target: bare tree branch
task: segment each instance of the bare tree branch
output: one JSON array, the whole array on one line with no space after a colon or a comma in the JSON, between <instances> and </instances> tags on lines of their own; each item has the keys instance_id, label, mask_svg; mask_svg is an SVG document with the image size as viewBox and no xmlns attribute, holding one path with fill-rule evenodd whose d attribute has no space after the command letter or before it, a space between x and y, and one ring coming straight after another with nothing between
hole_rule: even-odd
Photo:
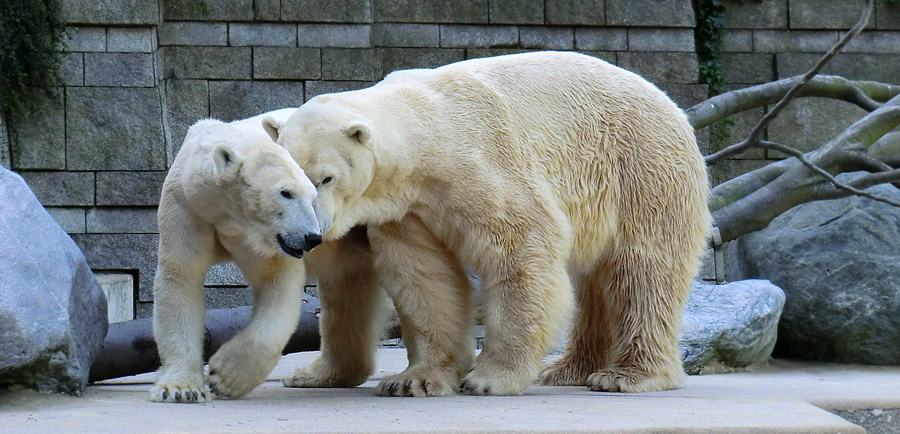
<instances>
[{"instance_id":1,"label":"bare tree branch","mask_svg":"<svg viewBox=\"0 0 900 434\"><path fill-rule=\"evenodd\" d=\"M746 173L720 184L711 190L708 199L708 207L711 212L722 208L743 198L769 183L789 170L793 165L799 164L796 160L788 159L772 163L762 168Z\"/></svg>"},{"instance_id":2,"label":"bare tree branch","mask_svg":"<svg viewBox=\"0 0 900 434\"><path fill-rule=\"evenodd\" d=\"M855 188L850 185L841 182L835 177L825 170L809 161L802 152L790 147L777 143L765 141L760 141L757 146L767 149L771 149L779 151L797 158L800 162L810 170L824 178L832 184L837 189L846 191L849 193L868 198L895 206L900 207L900 202L878 196L863 190Z\"/></svg>"},{"instance_id":3,"label":"bare tree branch","mask_svg":"<svg viewBox=\"0 0 900 434\"><path fill-rule=\"evenodd\" d=\"M834 199L853 195L852 190L841 189L826 181L816 172L812 171L797 158L792 157L741 176L712 189L710 196L710 209L720 230L723 241L731 240L746 233L764 228L774 218L794 206L814 200ZM900 94L890 99L879 108L858 120L820 148L803 154L804 159L826 172L835 173L848 167L847 150L863 150L875 143L900 124ZM846 184L853 189L860 190L882 183L897 182L900 178L896 169L867 175ZM885 156L879 156L882 161L886 161Z\"/></svg>"},{"instance_id":4,"label":"bare tree branch","mask_svg":"<svg viewBox=\"0 0 900 434\"><path fill-rule=\"evenodd\" d=\"M740 112L777 103L802 76L795 76L789 78L724 93L711 98L690 108L685 111L693 127L698 130ZM868 111L876 110L881 104L900 93L900 86L868 81L852 81L838 76L820 75L813 78L798 94L796 98L811 97L818 97L842 100L856 105Z\"/></svg>"},{"instance_id":5,"label":"bare tree branch","mask_svg":"<svg viewBox=\"0 0 900 434\"><path fill-rule=\"evenodd\" d=\"M733 156L737 155L758 144L762 133L765 129L797 95L810 80L836 55L842 50L844 46L864 28L868 22L875 0L868 0L860 18L856 25L841 38L837 44L816 63L785 95L755 126L744 141L727 147L705 158L707 165L717 164Z\"/></svg>"}]
</instances>

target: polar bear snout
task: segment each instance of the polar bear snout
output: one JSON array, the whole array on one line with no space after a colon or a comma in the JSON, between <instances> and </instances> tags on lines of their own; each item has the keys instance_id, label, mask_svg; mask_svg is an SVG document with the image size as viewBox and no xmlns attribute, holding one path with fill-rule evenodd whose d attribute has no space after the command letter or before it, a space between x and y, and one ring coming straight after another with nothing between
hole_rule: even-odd
<instances>
[{"instance_id":1,"label":"polar bear snout","mask_svg":"<svg viewBox=\"0 0 900 434\"><path fill-rule=\"evenodd\" d=\"M322 243L322 238L321 234L315 233L308 233L304 234L298 233L286 233L276 235L276 240L283 252L290 256L297 258L302 258L303 252L307 252Z\"/></svg>"}]
</instances>

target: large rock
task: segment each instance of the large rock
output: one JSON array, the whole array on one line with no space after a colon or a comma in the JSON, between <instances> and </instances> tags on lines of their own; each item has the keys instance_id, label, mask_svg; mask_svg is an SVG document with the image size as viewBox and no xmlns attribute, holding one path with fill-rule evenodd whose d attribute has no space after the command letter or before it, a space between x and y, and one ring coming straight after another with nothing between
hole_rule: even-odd
<instances>
[{"instance_id":1,"label":"large rock","mask_svg":"<svg viewBox=\"0 0 900 434\"><path fill-rule=\"evenodd\" d=\"M106 299L79 249L43 208L22 178L6 169L0 168L0 271L0 387L15 385L31 388L44 392L58 392L81 395L87 382L90 367L103 342L108 327Z\"/></svg>"},{"instance_id":2,"label":"large rock","mask_svg":"<svg viewBox=\"0 0 900 434\"><path fill-rule=\"evenodd\" d=\"M778 321L784 305L785 295L781 289L766 280L746 280L717 285L696 281L685 307L682 326L679 338L685 372L692 374L746 367L768 361L776 342Z\"/></svg>"},{"instance_id":3,"label":"large rock","mask_svg":"<svg viewBox=\"0 0 900 434\"><path fill-rule=\"evenodd\" d=\"M791 209L774 220L763 230L748 234L730 243L727 273L730 279L759 278L768 279L786 291L786 302L779 329L779 338L774 353L777 357L796 357L809 360L884 365L900 365L900 209L865 198L854 197L837 200L807 203ZM869 190L876 194L900 201L900 191L889 185L882 185Z\"/></svg>"}]
</instances>

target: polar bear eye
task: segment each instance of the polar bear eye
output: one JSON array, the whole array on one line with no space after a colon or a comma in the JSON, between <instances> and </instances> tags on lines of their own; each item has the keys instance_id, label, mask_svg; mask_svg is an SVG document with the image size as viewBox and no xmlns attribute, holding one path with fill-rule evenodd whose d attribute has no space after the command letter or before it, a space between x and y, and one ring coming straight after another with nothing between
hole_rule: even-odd
<instances>
[{"instance_id":1,"label":"polar bear eye","mask_svg":"<svg viewBox=\"0 0 900 434\"><path fill-rule=\"evenodd\" d=\"M333 178L329 176L324 178L323 178L320 184L323 185L325 185L331 183L333 180Z\"/></svg>"},{"instance_id":2,"label":"polar bear eye","mask_svg":"<svg viewBox=\"0 0 900 434\"><path fill-rule=\"evenodd\" d=\"M283 190L282 189L281 194L284 198L290 199L293 199L294 197L293 193L289 190Z\"/></svg>"}]
</instances>

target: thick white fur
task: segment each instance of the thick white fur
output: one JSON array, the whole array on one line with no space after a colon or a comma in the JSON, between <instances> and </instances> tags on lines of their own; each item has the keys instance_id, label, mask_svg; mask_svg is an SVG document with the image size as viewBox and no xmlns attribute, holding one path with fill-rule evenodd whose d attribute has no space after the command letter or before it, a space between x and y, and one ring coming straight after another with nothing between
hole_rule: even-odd
<instances>
[{"instance_id":1,"label":"thick white fur","mask_svg":"<svg viewBox=\"0 0 900 434\"><path fill-rule=\"evenodd\" d=\"M457 389L456 367L465 365L469 350L462 350L471 317L468 296L455 290L461 263L472 265L483 278L486 346L462 381L462 390L476 394L517 394L537 376L541 358L554 342L574 299L579 307L565 356L540 374L543 384L581 384L596 390L632 392L677 388L683 377L676 338L680 317L710 224L706 203L708 188L705 166L686 116L660 90L639 76L592 57L571 53L542 52L464 61L435 69L394 72L372 88L316 97L297 110L284 125L268 124L318 188L324 239L339 239L357 225L367 225L378 276L397 276L388 287L403 320L404 333L416 332L409 370L383 382L379 392L389 395L447 394ZM366 328L370 316L345 314L341 328ZM331 373L329 363L351 363L331 357L319 359L310 370ZM457 265L440 265L442 255ZM426 275L433 266L443 270L436 275ZM302 378L288 385L311 385Z\"/></svg>"},{"instance_id":2,"label":"thick white fur","mask_svg":"<svg viewBox=\"0 0 900 434\"><path fill-rule=\"evenodd\" d=\"M215 396L206 390L206 381L215 395L234 397L242 396L264 381L277 361L299 318L305 273L303 262L284 254L275 239L276 234L318 231L318 223L312 210L315 188L287 152L272 141L262 128L261 117L229 124L213 120L201 121L191 127L164 183L158 215L160 232L157 272L154 283L154 334L162 363L150 395L152 402L207 402ZM209 377L204 379L203 340L206 307L203 284L208 267L227 260L235 261L252 287L254 304L252 317L248 326L218 350L209 361ZM285 190L293 194L293 199L282 197Z\"/></svg>"}]
</instances>

